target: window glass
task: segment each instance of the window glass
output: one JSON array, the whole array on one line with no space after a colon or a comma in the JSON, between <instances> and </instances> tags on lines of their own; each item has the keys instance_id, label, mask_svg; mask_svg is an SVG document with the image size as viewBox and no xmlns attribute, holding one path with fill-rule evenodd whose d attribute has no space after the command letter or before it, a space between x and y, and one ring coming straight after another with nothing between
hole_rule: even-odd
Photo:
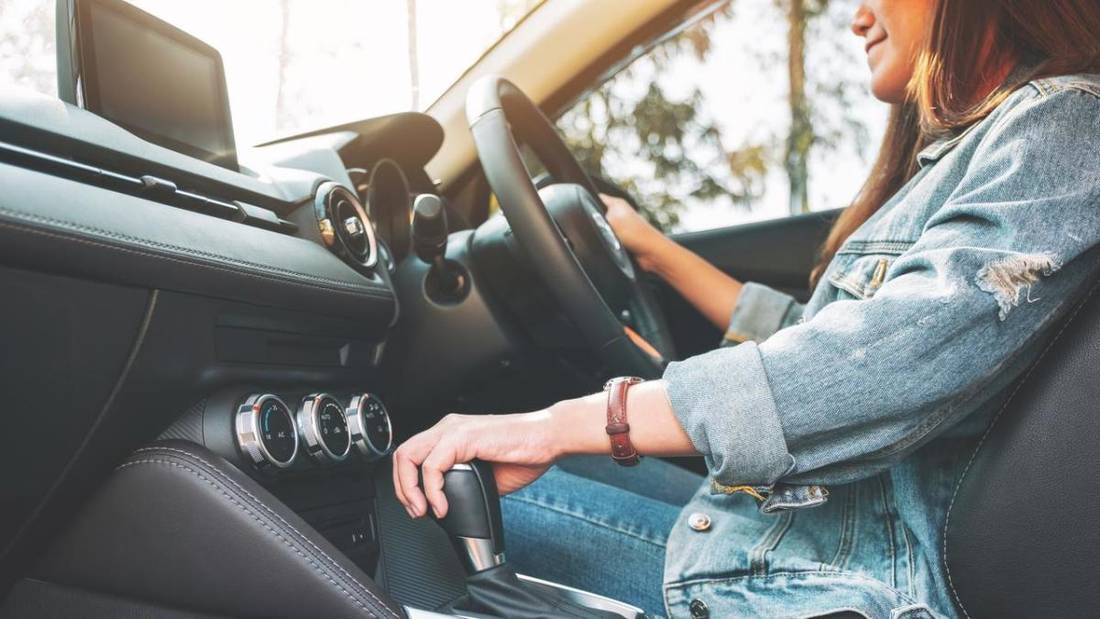
<instances>
[{"instance_id":1,"label":"window glass","mask_svg":"<svg viewBox=\"0 0 1100 619\"><path fill-rule=\"evenodd\" d=\"M56 71L56 44L53 0L0 0L0 89L7 83L54 96L57 96Z\"/></svg>"},{"instance_id":2,"label":"window glass","mask_svg":"<svg viewBox=\"0 0 1100 619\"><path fill-rule=\"evenodd\" d=\"M133 4L214 46L223 56L237 145L248 145L283 135L399 111L426 108L504 34L511 30L541 0L321 0L186 0L128 0ZM56 96L54 0L0 0L0 84L6 80Z\"/></svg>"},{"instance_id":3,"label":"window glass","mask_svg":"<svg viewBox=\"0 0 1100 619\"><path fill-rule=\"evenodd\" d=\"M851 0L739 0L724 3L649 50L582 98L559 118L558 125L571 148L590 172L604 176L635 195L649 219L670 232L699 230L846 206L859 190L884 128L889 108L870 97L862 41L851 34L847 25L857 5ZM801 62L787 52L801 41L805 53Z\"/></svg>"}]
</instances>

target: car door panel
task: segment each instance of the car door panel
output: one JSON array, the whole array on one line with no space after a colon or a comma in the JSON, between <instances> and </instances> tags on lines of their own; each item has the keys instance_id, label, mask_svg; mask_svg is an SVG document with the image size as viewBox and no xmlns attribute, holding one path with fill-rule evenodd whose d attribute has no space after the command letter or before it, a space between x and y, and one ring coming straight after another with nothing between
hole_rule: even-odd
<instances>
[{"instance_id":1,"label":"car door panel","mask_svg":"<svg viewBox=\"0 0 1100 619\"><path fill-rule=\"evenodd\" d=\"M831 210L738 226L672 235L676 241L728 274L742 281L758 282L788 293L805 302L809 295L809 276L816 260L817 253L839 211ZM684 358L710 350L720 342L722 333L670 287L658 283L658 296L663 306L680 356Z\"/></svg>"}]
</instances>

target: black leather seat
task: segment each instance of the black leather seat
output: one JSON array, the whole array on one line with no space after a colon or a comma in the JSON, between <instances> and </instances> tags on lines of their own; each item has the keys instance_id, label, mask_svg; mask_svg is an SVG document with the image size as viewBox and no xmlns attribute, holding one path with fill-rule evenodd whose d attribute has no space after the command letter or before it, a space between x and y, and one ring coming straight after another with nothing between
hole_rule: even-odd
<instances>
[{"instance_id":1,"label":"black leather seat","mask_svg":"<svg viewBox=\"0 0 1100 619\"><path fill-rule=\"evenodd\" d=\"M269 492L226 461L203 447L184 441L168 441L138 450L122 463L31 569L30 578L20 582L0 611L0 617L78 616L83 617L192 617L227 616L404 619L406 611L378 587L360 568Z\"/></svg>"},{"instance_id":2,"label":"black leather seat","mask_svg":"<svg viewBox=\"0 0 1100 619\"><path fill-rule=\"evenodd\" d=\"M944 539L952 588L962 614L971 617L1094 617L1100 614L1100 586L1096 585L1100 560L1100 296L1097 283L1059 329L1037 362L1020 382L977 449L957 489L949 514Z\"/></svg>"}]
</instances>

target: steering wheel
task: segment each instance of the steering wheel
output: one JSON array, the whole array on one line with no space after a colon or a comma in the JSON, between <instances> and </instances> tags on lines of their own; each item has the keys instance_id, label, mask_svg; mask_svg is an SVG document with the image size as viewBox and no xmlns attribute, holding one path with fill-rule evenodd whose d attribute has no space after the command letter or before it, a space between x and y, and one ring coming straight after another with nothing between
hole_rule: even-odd
<instances>
[{"instance_id":1,"label":"steering wheel","mask_svg":"<svg viewBox=\"0 0 1100 619\"><path fill-rule=\"evenodd\" d=\"M606 209L598 198L595 186L567 147L553 125L520 89L502 77L486 76L473 84L467 94L466 114L482 168L516 240L562 310L610 372L653 378L661 376L665 363L674 355L666 320L649 290L639 282L639 270L604 217ZM521 157L518 143L528 144L557 183L537 190Z\"/></svg>"}]
</instances>

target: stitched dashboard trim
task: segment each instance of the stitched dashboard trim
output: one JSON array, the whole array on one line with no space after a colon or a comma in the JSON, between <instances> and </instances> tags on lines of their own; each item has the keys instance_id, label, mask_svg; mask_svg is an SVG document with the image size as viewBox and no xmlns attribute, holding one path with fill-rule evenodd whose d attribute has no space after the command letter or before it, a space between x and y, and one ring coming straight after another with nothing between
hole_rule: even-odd
<instances>
[{"instance_id":1,"label":"stitched dashboard trim","mask_svg":"<svg viewBox=\"0 0 1100 619\"><path fill-rule=\"evenodd\" d=\"M233 258L219 254L133 236L73 222L0 207L0 214L25 222L45 224L71 232L95 236L100 242L110 239L150 250L160 250L153 253L140 251L133 247L127 247L106 243L97 243L81 235L50 234L46 231L30 226L11 224L7 226L66 239L89 242L118 250L136 253L242 274L258 276L278 280L289 281L316 288L325 288L316 282L327 284L327 288L344 290L374 296L389 298L389 294L381 288L354 283ZM245 269L229 269L227 265L236 265ZM187 260L186 257L207 259L203 260ZM178 255L167 255L166 251Z\"/></svg>"}]
</instances>

